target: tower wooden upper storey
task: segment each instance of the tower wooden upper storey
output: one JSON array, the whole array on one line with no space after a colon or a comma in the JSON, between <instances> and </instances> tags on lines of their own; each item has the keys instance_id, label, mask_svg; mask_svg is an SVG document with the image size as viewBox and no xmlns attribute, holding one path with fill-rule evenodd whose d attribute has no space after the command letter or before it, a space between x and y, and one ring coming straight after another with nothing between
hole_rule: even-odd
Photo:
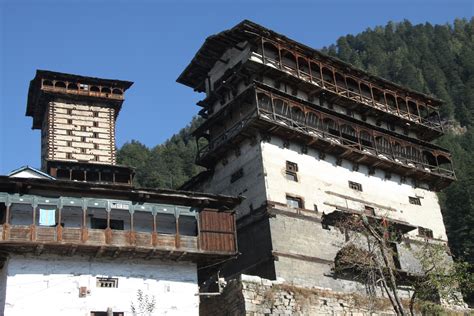
<instances>
[{"instance_id":1,"label":"tower wooden upper storey","mask_svg":"<svg viewBox=\"0 0 474 316\"><path fill-rule=\"evenodd\" d=\"M76 180L115 182L120 178L124 182L131 182L132 173L129 168L116 166L115 122L124 101L124 93L133 83L128 81L114 80L89 77L42 70L38 70L34 79L30 82L26 114L34 119L32 129L41 129L41 153L42 169L55 177ZM103 172L105 167L111 170ZM89 170L89 179L86 178Z\"/></svg>"},{"instance_id":2,"label":"tower wooden upper storey","mask_svg":"<svg viewBox=\"0 0 474 316\"><path fill-rule=\"evenodd\" d=\"M308 146L315 147L343 159L407 176L429 183L436 190L449 184L455 177L449 152L430 142L443 134L439 111L442 101L419 92L414 91L355 68L350 65L249 21L243 21L231 29L209 37L177 80L199 92L206 92L206 98L197 104L202 107L200 115L207 119L195 132L200 147L196 162L210 168L222 154L237 142L257 131L261 134L276 134Z\"/></svg>"}]
</instances>

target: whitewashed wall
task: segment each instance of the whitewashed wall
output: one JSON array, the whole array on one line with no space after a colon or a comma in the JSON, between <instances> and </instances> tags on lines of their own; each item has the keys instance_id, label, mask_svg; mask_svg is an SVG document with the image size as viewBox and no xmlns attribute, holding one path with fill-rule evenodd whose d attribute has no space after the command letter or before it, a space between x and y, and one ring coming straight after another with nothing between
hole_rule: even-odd
<instances>
[{"instance_id":1,"label":"whitewashed wall","mask_svg":"<svg viewBox=\"0 0 474 316\"><path fill-rule=\"evenodd\" d=\"M305 208L312 209L317 205L319 212L331 213L335 208L327 203L355 209L363 210L365 205L375 207L375 214L406 221L413 225L432 229L435 238L447 239L438 199L435 192L419 187L414 187L412 179L407 179L406 183L401 183L399 176L393 173L391 179L385 179L385 172L376 169L375 175L368 175L368 167L361 165L358 171L352 171L352 163L343 160L341 167L336 165L336 158L328 155L323 160L319 158L317 151L309 149L307 154L301 153L301 146L293 143L287 148L283 148L283 141L276 137L272 136L271 141L262 143L262 152L267 194L267 199L278 202L286 203L286 194L292 194L303 197L305 202ZM285 176L286 160L298 163L298 182L287 180ZM363 191L361 192L349 188L348 180L362 184ZM409 204L409 196L421 198L421 206ZM366 203L362 203L336 195L345 195L353 198L366 201ZM416 230L409 233L414 236L418 235Z\"/></svg>"},{"instance_id":2,"label":"whitewashed wall","mask_svg":"<svg viewBox=\"0 0 474 316\"><path fill-rule=\"evenodd\" d=\"M194 295L198 292L196 265L191 263L166 262L160 261L116 260L93 260L81 257L24 257L15 255L10 258L5 269L7 277L0 277L0 312L4 310L5 315L12 316L37 315L52 315L89 316L91 311L106 311L109 307L115 312L125 312L125 315L131 315L131 303L136 300L137 290L141 289L146 294L154 295L157 303L154 315L198 315L199 297ZM101 277L119 277L118 288L96 288L96 276ZM90 289L90 294L83 298L79 298L79 289L82 285ZM1 300L3 287L6 280L6 301Z\"/></svg>"}]
</instances>

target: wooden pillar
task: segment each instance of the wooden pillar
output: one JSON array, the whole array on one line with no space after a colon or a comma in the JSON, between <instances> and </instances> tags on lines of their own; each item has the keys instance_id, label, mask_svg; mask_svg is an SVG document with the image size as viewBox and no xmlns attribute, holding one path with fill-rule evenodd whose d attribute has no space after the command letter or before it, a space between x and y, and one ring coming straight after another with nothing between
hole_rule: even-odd
<instances>
[{"instance_id":1,"label":"wooden pillar","mask_svg":"<svg viewBox=\"0 0 474 316\"><path fill-rule=\"evenodd\" d=\"M376 107L374 95L373 93L373 89L372 84L369 84L370 94L371 92L372 106L375 107Z\"/></svg>"},{"instance_id":2,"label":"wooden pillar","mask_svg":"<svg viewBox=\"0 0 474 316\"><path fill-rule=\"evenodd\" d=\"M62 227L61 223L62 219L62 206L60 206L57 208L58 212L58 220L56 228L57 237L57 241L62 241Z\"/></svg>"},{"instance_id":3,"label":"wooden pillar","mask_svg":"<svg viewBox=\"0 0 474 316\"><path fill-rule=\"evenodd\" d=\"M155 246L157 245L158 239L157 232L157 228L156 213L152 213L153 219L153 224L152 241L152 245Z\"/></svg>"},{"instance_id":4,"label":"wooden pillar","mask_svg":"<svg viewBox=\"0 0 474 316\"><path fill-rule=\"evenodd\" d=\"M5 221L4 225L9 225L10 221L10 214L11 208L11 204L8 200L6 203L6 208Z\"/></svg>"},{"instance_id":5,"label":"wooden pillar","mask_svg":"<svg viewBox=\"0 0 474 316\"><path fill-rule=\"evenodd\" d=\"M197 248L198 250L201 249L201 220L200 212L196 212L197 230Z\"/></svg>"},{"instance_id":6,"label":"wooden pillar","mask_svg":"<svg viewBox=\"0 0 474 316\"><path fill-rule=\"evenodd\" d=\"M130 214L130 227L129 238L129 242L131 245L135 245L136 241L134 227L134 211L131 211Z\"/></svg>"},{"instance_id":7,"label":"wooden pillar","mask_svg":"<svg viewBox=\"0 0 474 316\"><path fill-rule=\"evenodd\" d=\"M398 115L401 115L400 108L399 110L398 99L396 92L394 96L395 100L395 103L397 110Z\"/></svg>"},{"instance_id":8,"label":"wooden pillar","mask_svg":"<svg viewBox=\"0 0 474 316\"><path fill-rule=\"evenodd\" d=\"M385 105L385 108L387 112L389 111L389 107L386 96L386 92L384 90L383 92L383 97Z\"/></svg>"},{"instance_id":9,"label":"wooden pillar","mask_svg":"<svg viewBox=\"0 0 474 316\"><path fill-rule=\"evenodd\" d=\"M8 240L9 238L10 219L11 204L8 200L6 203L6 207L5 222L3 225L3 237L2 235L3 240Z\"/></svg>"},{"instance_id":10,"label":"wooden pillar","mask_svg":"<svg viewBox=\"0 0 474 316\"><path fill-rule=\"evenodd\" d=\"M35 202L33 202L32 208L33 212L32 217L32 224L30 228L30 237L31 241L35 241L36 239L36 221L37 203Z\"/></svg>"},{"instance_id":11,"label":"wooden pillar","mask_svg":"<svg viewBox=\"0 0 474 316\"><path fill-rule=\"evenodd\" d=\"M177 216L175 217L176 221L176 229L175 240L175 244L176 248L180 248L180 242L179 225L179 216Z\"/></svg>"},{"instance_id":12,"label":"wooden pillar","mask_svg":"<svg viewBox=\"0 0 474 316\"><path fill-rule=\"evenodd\" d=\"M111 214L111 210L109 208L106 212L107 218L107 226L105 230L105 240L107 244L111 243L112 239L112 231L110 227Z\"/></svg>"},{"instance_id":13,"label":"wooden pillar","mask_svg":"<svg viewBox=\"0 0 474 316\"><path fill-rule=\"evenodd\" d=\"M81 228L82 233L81 234L82 242L86 242L88 240L88 236L87 219L87 208L84 204L83 207L83 217L82 221Z\"/></svg>"}]
</instances>

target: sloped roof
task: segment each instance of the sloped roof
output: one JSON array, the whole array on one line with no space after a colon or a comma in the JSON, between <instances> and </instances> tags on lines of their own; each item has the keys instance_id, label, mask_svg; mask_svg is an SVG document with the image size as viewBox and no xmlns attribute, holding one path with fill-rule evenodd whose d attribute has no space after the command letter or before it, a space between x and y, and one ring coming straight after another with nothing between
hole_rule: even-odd
<instances>
[{"instance_id":1,"label":"sloped roof","mask_svg":"<svg viewBox=\"0 0 474 316\"><path fill-rule=\"evenodd\" d=\"M7 176L10 177L18 177L17 175L24 171L29 171L38 176L38 178L46 179L55 180L55 178L44 172L33 167L26 165L25 165L10 172Z\"/></svg>"}]
</instances>

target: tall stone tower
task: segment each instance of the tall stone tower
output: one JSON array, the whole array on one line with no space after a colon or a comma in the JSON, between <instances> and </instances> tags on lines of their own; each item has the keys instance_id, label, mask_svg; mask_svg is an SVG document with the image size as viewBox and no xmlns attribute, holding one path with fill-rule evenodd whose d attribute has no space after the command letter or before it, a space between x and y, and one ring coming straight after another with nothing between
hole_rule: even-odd
<instances>
[{"instance_id":1,"label":"tall stone tower","mask_svg":"<svg viewBox=\"0 0 474 316\"><path fill-rule=\"evenodd\" d=\"M132 171L128 168L116 165L115 129L115 122L124 101L124 93L134 83L126 81L95 78L49 71L38 70L35 77L30 83L26 115L33 118L33 129L41 129L41 164L43 170L55 177L84 181L117 182L126 183L131 181Z\"/></svg>"},{"instance_id":2,"label":"tall stone tower","mask_svg":"<svg viewBox=\"0 0 474 316\"><path fill-rule=\"evenodd\" d=\"M439 113L441 101L367 73L311 48L249 21L244 21L234 27L208 38L177 81L207 95L199 104L205 121L194 133L198 141L198 164L209 169L187 183L183 188L232 195L244 195L246 199L237 210L239 250L242 254L237 260L228 264L225 273L230 276L240 272L273 279L279 277L302 286L319 286L339 291L364 291L364 287L356 281L337 275L333 269L338 252L347 242L346 235L333 227L339 220L363 213L374 221L383 222L396 238L392 242L394 267L406 275L417 272L419 267L410 251L426 240L447 245L447 237L436 192L447 186L455 179L450 153L430 142L443 134Z\"/></svg>"}]
</instances>

